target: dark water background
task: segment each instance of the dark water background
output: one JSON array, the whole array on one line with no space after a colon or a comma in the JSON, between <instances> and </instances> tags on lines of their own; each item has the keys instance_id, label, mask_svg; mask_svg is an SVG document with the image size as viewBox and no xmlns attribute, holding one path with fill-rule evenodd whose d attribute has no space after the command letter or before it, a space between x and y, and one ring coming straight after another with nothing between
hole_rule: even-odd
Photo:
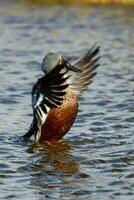
<instances>
[{"instance_id":1,"label":"dark water background","mask_svg":"<svg viewBox=\"0 0 134 200\"><path fill-rule=\"evenodd\" d=\"M122 200L134 200L134 61L133 53L134 41L134 12L131 8L119 7L75 7L75 8L55 6L56 7L35 7L25 4L19 4L7 1L0 1L0 200L12 199L16 200L38 200L51 199L76 200L80 199L103 200L115 199ZM93 83L80 99L80 111L73 127L60 144L52 146L40 144L32 145L32 142L27 143L19 141L18 137L25 133L32 119L31 99L30 92L33 84L42 74L40 70L40 64L42 59L47 52L52 51L60 51L64 55L73 60L89 48L94 42L98 42L101 46L101 65L97 70L98 74L95 78Z\"/></svg>"}]
</instances>

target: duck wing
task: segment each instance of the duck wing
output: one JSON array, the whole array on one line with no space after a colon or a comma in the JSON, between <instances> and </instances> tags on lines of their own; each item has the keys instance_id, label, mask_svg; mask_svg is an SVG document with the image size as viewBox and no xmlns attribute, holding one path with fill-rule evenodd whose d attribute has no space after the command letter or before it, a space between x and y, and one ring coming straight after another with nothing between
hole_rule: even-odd
<instances>
[{"instance_id":1,"label":"duck wing","mask_svg":"<svg viewBox=\"0 0 134 200\"><path fill-rule=\"evenodd\" d=\"M38 79L37 83L33 86L32 93L32 100L33 116L33 120L29 130L23 137L24 139L28 139L29 138L33 135L35 136L35 141L38 141L41 135L41 128L43 124L44 124L49 113L50 109L55 108L61 106L65 95L66 95L66 90L68 86L67 81L67 80L69 77L69 75L64 75L69 71L65 69L64 68L64 73L63 70L64 66L62 67L60 66L55 69L47 75L43 76L42 78Z\"/></svg>"},{"instance_id":2,"label":"duck wing","mask_svg":"<svg viewBox=\"0 0 134 200\"><path fill-rule=\"evenodd\" d=\"M74 72L70 78L70 84L72 89L73 89L77 96L80 96L82 92L86 89L88 85L92 83L93 79L93 78L96 74L95 70L99 65L98 60L99 62L100 56L98 56L99 52L99 46L94 45L87 53L75 61L72 65L73 65L82 71L80 72L82 73L74 74Z\"/></svg>"}]
</instances>

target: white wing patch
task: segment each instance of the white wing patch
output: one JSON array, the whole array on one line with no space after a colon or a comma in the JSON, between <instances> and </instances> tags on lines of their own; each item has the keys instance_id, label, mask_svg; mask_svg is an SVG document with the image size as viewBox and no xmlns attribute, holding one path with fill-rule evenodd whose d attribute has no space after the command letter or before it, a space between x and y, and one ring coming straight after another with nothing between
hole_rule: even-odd
<instances>
[{"instance_id":1,"label":"white wing patch","mask_svg":"<svg viewBox=\"0 0 134 200\"><path fill-rule=\"evenodd\" d=\"M34 121L36 121L37 127L37 129L34 134L35 136L35 141L38 142L40 138L41 134L41 128L42 126L45 122L49 112L50 108L46 105L43 102L44 96L36 90L34 91L33 89L32 96L32 104L34 116Z\"/></svg>"}]
</instances>

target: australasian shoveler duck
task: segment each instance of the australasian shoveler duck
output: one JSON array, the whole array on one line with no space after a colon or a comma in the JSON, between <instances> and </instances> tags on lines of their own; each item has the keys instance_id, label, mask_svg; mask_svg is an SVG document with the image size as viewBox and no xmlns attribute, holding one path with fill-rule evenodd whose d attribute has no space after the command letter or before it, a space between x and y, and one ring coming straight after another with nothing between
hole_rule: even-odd
<instances>
[{"instance_id":1,"label":"australasian shoveler duck","mask_svg":"<svg viewBox=\"0 0 134 200\"><path fill-rule=\"evenodd\" d=\"M42 141L49 141L58 140L62 138L70 129L76 117L78 110L78 98L86 88L92 81L92 79L96 74L95 69L99 66L98 61L100 57L98 56L99 50L99 46L94 45L87 53L78 59L72 64L71 64L64 58L58 53L50 53L43 58L42 67L42 71L44 72L44 76L38 79L37 83L33 86L32 93L33 120L31 124L30 128L27 133L22 138L27 139L34 135L35 139L35 142Z\"/></svg>"}]
</instances>

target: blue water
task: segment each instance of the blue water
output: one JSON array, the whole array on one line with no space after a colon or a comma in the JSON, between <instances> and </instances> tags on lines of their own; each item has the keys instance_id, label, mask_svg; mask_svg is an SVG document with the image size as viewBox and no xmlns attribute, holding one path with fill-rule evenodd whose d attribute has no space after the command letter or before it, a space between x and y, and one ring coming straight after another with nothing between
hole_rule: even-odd
<instances>
[{"instance_id":1,"label":"blue water","mask_svg":"<svg viewBox=\"0 0 134 200\"><path fill-rule=\"evenodd\" d=\"M61 6L39 7L5 0L0 2L0 112L0 199L5 200L9 199L14 200L42 200L46 199L79 200L89 199L94 200L110 200L114 199L123 200L134 200L134 82L134 59L133 55L134 51L134 32L133 25L134 13L132 8L124 7L69 7ZM61 142L52 146L45 144L33 144L32 140L27 143L19 140L19 136L23 135L27 130L32 119L31 98L31 90L32 86L41 75L40 65L43 57L50 51L59 51L71 61L82 54L92 46L96 41L101 47L101 64L97 71L97 75L94 79L94 81L80 99L80 106L78 115L74 125L70 131Z\"/></svg>"}]
</instances>

